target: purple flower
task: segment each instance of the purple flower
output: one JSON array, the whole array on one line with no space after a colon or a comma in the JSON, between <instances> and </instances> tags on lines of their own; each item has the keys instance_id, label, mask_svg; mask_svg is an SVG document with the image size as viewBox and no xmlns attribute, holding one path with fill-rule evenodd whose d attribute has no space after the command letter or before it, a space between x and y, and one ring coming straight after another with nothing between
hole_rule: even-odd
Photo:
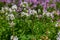
<instances>
[{"instance_id":1,"label":"purple flower","mask_svg":"<svg viewBox=\"0 0 60 40\"><path fill-rule=\"evenodd\" d=\"M42 7L43 6L47 4L44 2L41 3Z\"/></svg>"},{"instance_id":2,"label":"purple flower","mask_svg":"<svg viewBox=\"0 0 60 40\"><path fill-rule=\"evenodd\" d=\"M20 5L22 1L23 0L18 0L18 6L20 6Z\"/></svg>"},{"instance_id":3,"label":"purple flower","mask_svg":"<svg viewBox=\"0 0 60 40\"><path fill-rule=\"evenodd\" d=\"M36 0L30 0L34 3L36 3L38 1Z\"/></svg>"},{"instance_id":4,"label":"purple flower","mask_svg":"<svg viewBox=\"0 0 60 40\"><path fill-rule=\"evenodd\" d=\"M54 7L56 6L56 4L52 4L49 6Z\"/></svg>"},{"instance_id":5,"label":"purple flower","mask_svg":"<svg viewBox=\"0 0 60 40\"><path fill-rule=\"evenodd\" d=\"M32 0L24 0L24 2L32 3Z\"/></svg>"},{"instance_id":6,"label":"purple flower","mask_svg":"<svg viewBox=\"0 0 60 40\"><path fill-rule=\"evenodd\" d=\"M2 2L6 2L6 0L0 0Z\"/></svg>"},{"instance_id":7,"label":"purple flower","mask_svg":"<svg viewBox=\"0 0 60 40\"><path fill-rule=\"evenodd\" d=\"M60 22L60 18L59 20L56 21L59 22Z\"/></svg>"},{"instance_id":8,"label":"purple flower","mask_svg":"<svg viewBox=\"0 0 60 40\"><path fill-rule=\"evenodd\" d=\"M24 0L25 2L29 2L29 0Z\"/></svg>"},{"instance_id":9,"label":"purple flower","mask_svg":"<svg viewBox=\"0 0 60 40\"><path fill-rule=\"evenodd\" d=\"M10 0L0 0L0 2L4 2L9 3L12 1Z\"/></svg>"},{"instance_id":10,"label":"purple flower","mask_svg":"<svg viewBox=\"0 0 60 40\"><path fill-rule=\"evenodd\" d=\"M35 5L34 3L33 7L37 7L36 3Z\"/></svg>"},{"instance_id":11,"label":"purple flower","mask_svg":"<svg viewBox=\"0 0 60 40\"><path fill-rule=\"evenodd\" d=\"M50 0L45 0L46 2L50 2Z\"/></svg>"},{"instance_id":12,"label":"purple flower","mask_svg":"<svg viewBox=\"0 0 60 40\"><path fill-rule=\"evenodd\" d=\"M60 2L60 0L55 0L58 2Z\"/></svg>"},{"instance_id":13,"label":"purple flower","mask_svg":"<svg viewBox=\"0 0 60 40\"><path fill-rule=\"evenodd\" d=\"M57 15L60 15L60 10L57 10Z\"/></svg>"},{"instance_id":14,"label":"purple flower","mask_svg":"<svg viewBox=\"0 0 60 40\"><path fill-rule=\"evenodd\" d=\"M46 10L47 8L47 6L45 4L43 7L43 10Z\"/></svg>"},{"instance_id":15,"label":"purple flower","mask_svg":"<svg viewBox=\"0 0 60 40\"><path fill-rule=\"evenodd\" d=\"M7 3L11 3L11 0L6 0Z\"/></svg>"},{"instance_id":16,"label":"purple flower","mask_svg":"<svg viewBox=\"0 0 60 40\"><path fill-rule=\"evenodd\" d=\"M20 3L23 1L21 0L17 1Z\"/></svg>"},{"instance_id":17,"label":"purple flower","mask_svg":"<svg viewBox=\"0 0 60 40\"><path fill-rule=\"evenodd\" d=\"M42 0L42 2L45 2L47 0Z\"/></svg>"},{"instance_id":18,"label":"purple flower","mask_svg":"<svg viewBox=\"0 0 60 40\"><path fill-rule=\"evenodd\" d=\"M13 4L15 1L16 0L12 0Z\"/></svg>"},{"instance_id":19,"label":"purple flower","mask_svg":"<svg viewBox=\"0 0 60 40\"><path fill-rule=\"evenodd\" d=\"M53 0L53 2L56 2L56 0Z\"/></svg>"},{"instance_id":20,"label":"purple flower","mask_svg":"<svg viewBox=\"0 0 60 40\"><path fill-rule=\"evenodd\" d=\"M18 7L16 11L19 12L23 11L22 10L22 8Z\"/></svg>"}]
</instances>

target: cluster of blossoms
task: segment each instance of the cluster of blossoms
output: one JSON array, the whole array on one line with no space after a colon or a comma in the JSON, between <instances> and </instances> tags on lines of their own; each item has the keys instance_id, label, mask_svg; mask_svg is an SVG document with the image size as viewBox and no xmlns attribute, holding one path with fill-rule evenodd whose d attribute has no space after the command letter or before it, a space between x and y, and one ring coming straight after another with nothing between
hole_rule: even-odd
<instances>
[{"instance_id":1,"label":"cluster of blossoms","mask_svg":"<svg viewBox=\"0 0 60 40\"><path fill-rule=\"evenodd\" d=\"M0 0L0 2L6 3L8 5L9 4L13 5L11 7L5 6L1 8L0 13L5 13L6 19L6 21L7 19L10 26L11 27L13 28L15 25L14 21L17 16L25 17L23 16L31 17L29 16L34 15L38 18L42 17L46 15L47 17L51 17L53 20L54 18L55 13L56 15L60 16L60 10L58 9L57 9L56 5L57 1L59 4L60 0L27 0L21 1L23 0L16 0L18 1L14 0ZM13 35L11 36L11 40L13 39L14 40L18 40L18 37ZM54 11L50 12L46 9L50 9L48 8L54 8ZM60 26L60 24L58 22L54 25L57 27ZM57 40L60 40L60 36L59 37L58 35ZM16 12L18 14L13 14ZM42 9L39 8L42 6ZM59 36L60 34L60 33L58 34ZM53 2L52 3L52 1L53 1ZM38 8L38 6L39 6L39 7ZM41 12L41 10L42 10L42 11ZM39 13L39 14L38 15L38 13ZM20 14L22 15L19 15ZM53 21L52 20L52 22L53 22Z\"/></svg>"},{"instance_id":2,"label":"cluster of blossoms","mask_svg":"<svg viewBox=\"0 0 60 40\"><path fill-rule=\"evenodd\" d=\"M23 14L28 16L29 14L32 14L33 12L37 13L37 11L34 8L36 8L38 6L38 4L41 5L43 7L43 16L46 13L47 16L49 16L50 15L52 18L54 13L57 13L57 15L60 15L60 10L57 10L56 12L53 11L51 13L50 12L47 12L47 8L49 8L49 7L54 7L54 9L56 9L56 2L59 2L59 0L58 1L54 0L54 4L49 4L50 3L50 0L45 1L43 0L41 1L41 0L39 1L39 0L35 0L34 2L33 0L24 0L23 2L22 0L18 0L19 2L18 3L19 3L19 6L18 5L16 5L14 7L11 8L14 9L16 8L16 11L21 12L21 14ZM12 2L11 0L8 1L8 0L5 0L11 3ZM31 3L32 7L29 6L30 3ZM21 12L23 10L25 11L26 10L26 13L25 12ZM39 9L38 11L42 11ZM15 0L13 0L14 1L13 3L15 2ZM32 9L34 9L32 10ZM4 1L3 1L4 2ZM37 3L37 4L36 4ZM40 4L39 3L40 3Z\"/></svg>"},{"instance_id":3,"label":"cluster of blossoms","mask_svg":"<svg viewBox=\"0 0 60 40\"><path fill-rule=\"evenodd\" d=\"M17 7L18 6L14 5L10 8L6 6L2 7L2 10L1 8L0 13L3 13L5 15L6 19L8 22L9 26L13 28L15 25L14 21L15 17L16 16L12 13L15 12L16 12ZM18 40L17 36L13 36L13 38L11 35L11 40L13 39L14 40ZM12 29L12 31L13 31L13 30Z\"/></svg>"},{"instance_id":4,"label":"cluster of blossoms","mask_svg":"<svg viewBox=\"0 0 60 40\"><path fill-rule=\"evenodd\" d=\"M60 0L24 0L24 2L26 2L32 4L33 4L33 8L35 5L36 7L38 3L39 4L43 6L44 10L49 7L54 7L56 10L56 2L60 2ZM17 1L15 0L0 0L1 2L10 3L15 3ZM22 0L17 0L18 3L16 4L20 5L23 1ZM50 2L51 2L51 3L50 4Z\"/></svg>"},{"instance_id":5,"label":"cluster of blossoms","mask_svg":"<svg viewBox=\"0 0 60 40\"><path fill-rule=\"evenodd\" d=\"M11 27L12 26L15 24L13 21L15 18L13 12L15 12L16 7L14 6L16 5L12 6L11 8L7 7L2 7L1 11L0 9L1 13L5 13L6 17L6 20L11 21L13 22L9 23Z\"/></svg>"},{"instance_id":6,"label":"cluster of blossoms","mask_svg":"<svg viewBox=\"0 0 60 40\"><path fill-rule=\"evenodd\" d=\"M57 40L60 40L60 32L58 32Z\"/></svg>"},{"instance_id":7,"label":"cluster of blossoms","mask_svg":"<svg viewBox=\"0 0 60 40\"><path fill-rule=\"evenodd\" d=\"M59 19L55 25L55 27L60 27L60 21Z\"/></svg>"},{"instance_id":8,"label":"cluster of blossoms","mask_svg":"<svg viewBox=\"0 0 60 40\"><path fill-rule=\"evenodd\" d=\"M18 37L16 36L11 36L11 40L18 40Z\"/></svg>"}]
</instances>

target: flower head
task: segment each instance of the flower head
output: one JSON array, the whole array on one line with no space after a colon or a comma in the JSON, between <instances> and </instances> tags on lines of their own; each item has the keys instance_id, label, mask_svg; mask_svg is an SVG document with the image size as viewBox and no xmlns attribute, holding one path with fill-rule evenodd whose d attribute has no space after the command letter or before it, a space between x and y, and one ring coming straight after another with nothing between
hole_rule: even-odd
<instances>
[{"instance_id":1,"label":"flower head","mask_svg":"<svg viewBox=\"0 0 60 40\"><path fill-rule=\"evenodd\" d=\"M13 14L8 14L7 19L8 20L14 20L15 18Z\"/></svg>"},{"instance_id":2,"label":"flower head","mask_svg":"<svg viewBox=\"0 0 60 40\"><path fill-rule=\"evenodd\" d=\"M17 36L13 36L12 34L11 39L12 40L13 39L14 40L18 40L18 37Z\"/></svg>"}]
</instances>

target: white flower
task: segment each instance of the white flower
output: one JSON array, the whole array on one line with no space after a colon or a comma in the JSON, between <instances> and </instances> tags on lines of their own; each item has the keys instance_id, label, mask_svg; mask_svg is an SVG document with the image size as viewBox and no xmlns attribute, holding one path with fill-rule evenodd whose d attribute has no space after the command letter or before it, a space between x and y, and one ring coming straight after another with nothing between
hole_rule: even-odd
<instances>
[{"instance_id":1,"label":"white flower","mask_svg":"<svg viewBox=\"0 0 60 40\"><path fill-rule=\"evenodd\" d=\"M60 32L58 32L57 39L58 40L60 40Z\"/></svg>"},{"instance_id":2,"label":"white flower","mask_svg":"<svg viewBox=\"0 0 60 40\"><path fill-rule=\"evenodd\" d=\"M13 38L13 34L10 39L12 40Z\"/></svg>"},{"instance_id":3,"label":"white flower","mask_svg":"<svg viewBox=\"0 0 60 40\"><path fill-rule=\"evenodd\" d=\"M42 16L43 15L38 15L38 18L41 18Z\"/></svg>"},{"instance_id":4,"label":"white flower","mask_svg":"<svg viewBox=\"0 0 60 40\"><path fill-rule=\"evenodd\" d=\"M1 13L5 13L5 11L3 7L2 6Z\"/></svg>"},{"instance_id":5,"label":"white flower","mask_svg":"<svg viewBox=\"0 0 60 40\"><path fill-rule=\"evenodd\" d=\"M47 12L48 11L44 11L43 9L43 14L44 16Z\"/></svg>"},{"instance_id":6,"label":"white flower","mask_svg":"<svg viewBox=\"0 0 60 40\"><path fill-rule=\"evenodd\" d=\"M28 12L29 13L23 12L21 12L21 16L25 16L24 15L28 16L33 15L38 13L36 12L38 11L29 9Z\"/></svg>"},{"instance_id":7,"label":"white flower","mask_svg":"<svg viewBox=\"0 0 60 40\"><path fill-rule=\"evenodd\" d=\"M54 16L51 12L50 16L53 18Z\"/></svg>"},{"instance_id":8,"label":"white flower","mask_svg":"<svg viewBox=\"0 0 60 40\"><path fill-rule=\"evenodd\" d=\"M7 19L10 20L14 20L15 18L13 14L8 14Z\"/></svg>"},{"instance_id":9,"label":"white flower","mask_svg":"<svg viewBox=\"0 0 60 40\"><path fill-rule=\"evenodd\" d=\"M43 16L44 15L47 13L43 12Z\"/></svg>"},{"instance_id":10,"label":"white flower","mask_svg":"<svg viewBox=\"0 0 60 40\"><path fill-rule=\"evenodd\" d=\"M47 17L49 17L51 13L49 12L46 13Z\"/></svg>"},{"instance_id":11,"label":"white flower","mask_svg":"<svg viewBox=\"0 0 60 40\"><path fill-rule=\"evenodd\" d=\"M21 16L23 16L27 14L25 12L21 12Z\"/></svg>"},{"instance_id":12,"label":"white flower","mask_svg":"<svg viewBox=\"0 0 60 40\"><path fill-rule=\"evenodd\" d=\"M32 14L32 10L30 8L28 11L29 14Z\"/></svg>"},{"instance_id":13,"label":"white flower","mask_svg":"<svg viewBox=\"0 0 60 40\"><path fill-rule=\"evenodd\" d=\"M20 6L24 7L28 7L28 3L26 2L21 2Z\"/></svg>"},{"instance_id":14,"label":"white flower","mask_svg":"<svg viewBox=\"0 0 60 40\"><path fill-rule=\"evenodd\" d=\"M27 12L26 15L26 16L30 16Z\"/></svg>"},{"instance_id":15,"label":"white flower","mask_svg":"<svg viewBox=\"0 0 60 40\"><path fill-rule=\"evenodd\" d=\"M23 15L29 16L28 13L22 12L21 11L21 16L25 16Z\"/></svg>"},{"instance_id":16,"label":"white flower","mask_svg":"<svg viewBox=\"0 0 60 40\"><path fill-rule=\"evenodd\" d=\"M18 40L18 37L16 36L11 36L11 40L13 39L14 40Z\"/></svg>"},{"instance_id":17,"label":"white flower","mask_svg":"<svg viewBox=\"0 0 60 40\"><path fill-rule=\"evenodd\" d=\"M17 9L17 5L13 5L12 8L13 9Z\"/></svg>"},{"instance_id":18,"label":"white flower","mask_svg":"<svg viewBox=\"0 0 60 40\"><path fill-rule=\"evenodd\" d=\"M58 23L57 24L56 22L55 27L58 27Z\"/></svg>"},{"instance_id":19,"label":"white flower","mask_svg":"<svg viewBox=\"0 0 60 40\"><path fill-rule=\"evenodd\" d=\"M12 27L16 24L12 21L13 22L9 23L10 27Z\"/></svg>"},{"instance_id":20,"label":"white flower","mask_svg":"<svg viewBox=\"0 0 60 40\"><path fill-rule=\"evenodd\" d=\"M9 10L9 12L12 12L13 11L10 7Z\"/></svg>"},{"instance_id":21,"label":"white flower","mask_svg":"<svg viewBox=\"0 0 60 40\"><path fill-rule=\"evenodd\" d=\"M32 10L33 15L34 14L37 14L37 11L36 10Z\"/></svg>"},{"instance_id":22,"label":"white flower","mask_svg":"<svg viewBox=\"0 0 60 40\"><path fill-rule=\"evenodd\" d=\"M7 12L9 9L8 7L4 7L4 8Z\"/></svg>"},{"instance_id":23,"label":"white flower","mask_svg":"<svg viewBox=\"0 0 60 40\"><path fill-rule=\"evenodd\" d=\"M5 14L6 15L8 15L7 11Z\"/></svg>"},{"instance_id":24,"label":"white flower","mask_svg":"<svg viewBox=\"0 0 60 40\"><path fill-rule=\"evenodd\" d=\"M58 37L57 40L60 40L60 37Z\"/></svg>"},{"instance_id":25,"label":"white flower","mask_svg":"<svg viewBox=\"0 0 60 40\"><path fill-rule=\"evenodd\" d=\"M38 13L41 12L40 8L39 10L38 8Z\"/></svg>"},{"instance_id":26,"label":"white flower","mask_svg":"<svg viewBox=\"0 0 60 40\"><path fill-rule=\"evenodd\" d=\"M29 9L28 11L30 16L31 15L37 14L37 12L38 11L34 10Z\"/></svg>"},{"instance_id":27,"label":"white flower","mask_svg":"<svg viewBox=\"0 0 60 40\"><path fill-rule=\"evenodd\" d=\"M58 34L60 38L60 30L58 33Z\"/></svg>"},{"instance_id":28,"label":"white flower","mask_svg":"<svg viewBox=\"0 0 60 40\"><path fill-rule=\"evenodd\" d=\"M54 12L49 12L45 11L45 13L43 10L43 15L47 15L45 16L53 18L54 16L54 14L53 16Z\"/></svg>"}]
</instances>

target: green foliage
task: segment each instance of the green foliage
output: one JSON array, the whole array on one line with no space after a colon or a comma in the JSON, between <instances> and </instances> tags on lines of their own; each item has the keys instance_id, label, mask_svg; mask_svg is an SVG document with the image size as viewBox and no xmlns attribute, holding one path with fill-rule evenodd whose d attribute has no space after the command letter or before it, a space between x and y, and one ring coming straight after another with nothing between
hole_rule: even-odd
<instances>
[{"instance_id":1,"label":"green foliage","mask_svg":"<svg viewBox=\"0 0 60 40\"><path fill-rule=\"evenodd\" d=\"M57 2L56 5L57 9L59 9L60 11L60 2Z\"/></svg>"},{"instance_id":2,"label":"green foliage","mask_svg":"<svg viewBox=\"0 0 60 40\"><path fill-rule=\"evenodd\" d=\"M48 9L47 7L47 11L51 12L55 10L53 7L49 7Z\"/></svg>"},{"instance_id":3,"label":"green foliage","mask_svg":"<svg viewBox=\"0 0 60 40\"><path fill-rule=\"evenodd\" d=\"M0 9L1 11L1 7L5 6L4 5L4 3L0 2Z\"/></svg>"},{"instance_id":4,"label":"green foliage","mask_svg":"<svg viewBox=\"0 0 60 40\"><path fill-rule=\"evenodd\" d=\"M54 23L56 22L51 22L51 18L45 17L45 16L41 18L40 19L36 17L31 15L31 17L25 17L27 16L21 17L20 15L20 18L17 18L13 21L17 24L15 25L13 31L14 29L14 35L17 35L19 39L20 40L36 40L43 39L40 37L47 35L45 36L49 36L47 37L52 40L56 40L57 31L59 31L57 29L59 28L55 28ZM12 28L10 28L7 21L5 20L0 20L0 39L3 40L9 40L11 35L12 35Z\"/></svg>"},{"instance_id":5,"label":"green foliage","mask_svg":"<svg viewBox=\"0 0 60 40\"><path fill-rule=\"evenodd\" d=\"M48 17L45 15L40 18L39 18L34 15L28 16L29 17L25 16L21 17L21 14L20 16L18 12L11 12L14 14L15 18L13 21L15 24L15 26L11 27L10 28L9 22L11 21L6 20L6 15L4 13L0 13L0 40L10 40L10 38L13 34L17 36L19 40L52 40L56 40L57 34L60 29L59 27L55 27L56 21L56 20L60 19L60 16L54 15L54 16L53 20L51 17ZM39 13L37 10L38 13L36 14L40 15L41 14L42 16L43 10L42 6L38 6L34 9L36 10L40 9ZM54 10L55 9L50 8L46 9L50 12ZM0 10L2 6L5 6L3 5L5 4L0 2ZM26 12L28 11L24 10L22 11ZM10 7L11 7L10 3L9 6ZM57 3L57 5L58 5L58 4ZM31 5L30 4L30 6L31 6ZM59 9L59 6L58 7ZM53 22L52 23L52 21L53 21ZM14 31L14 32L13 33L13 31ZM46 38L47 36L47 39Z\"/></svg>"}]
</instances>

